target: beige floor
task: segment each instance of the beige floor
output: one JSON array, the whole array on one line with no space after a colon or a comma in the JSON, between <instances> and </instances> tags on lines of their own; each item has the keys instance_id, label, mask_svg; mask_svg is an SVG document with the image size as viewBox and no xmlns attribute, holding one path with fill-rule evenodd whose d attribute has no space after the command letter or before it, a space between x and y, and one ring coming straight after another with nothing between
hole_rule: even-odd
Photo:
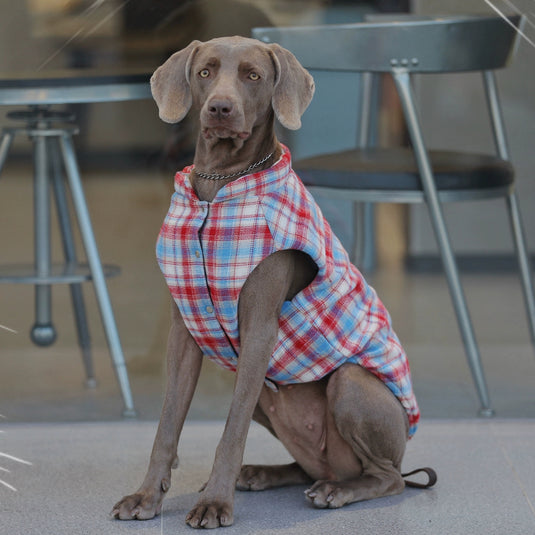
<instances>
[{"instance_id":1,"label":"beige floor","mask_svg":"<svg viewBox=\"0 0 535 535\"><path fill-rule=\"evenodd\" d=\"M109 281L109 289L129 370L136 406L142 419L153 419L158 416L165 379L163 366L170 307L168 292L155 260L154 244L172 192L172 173L142 169L130 172L112 173L98 172L84 173L84 185L102 260L122 266L122 275ZM98 384L97 389L89 390L84 387L84 375L75 335L68 289L64 286L54 286L53 317L59 334L56 344L44 349L33 346L27 334L34 320L33 287L2 284L0 288L0 324L16 331L0 330L0 412L11 421L109 420L119 417L122 406L92 289L87 283L85 293L90 320ZM407 274L391 257L369 278L389 309L396 329L409 354L415 387L424 417L455 418L473 418L479 407L466 362L444 278L440 275ZM498 415L506 417L535 417L535 359L530 345L519 282L515 274L499 275L468 275L463 277L494 406ZM2 264L32 260L32 187L30 167L8 164L0 181L0 260ZM232 387L232 376L207 362L190 415L194 418L217 419L225 416ZM55 234L54 257L61 260L59 240Z\"/></svg>"}]
</instances>

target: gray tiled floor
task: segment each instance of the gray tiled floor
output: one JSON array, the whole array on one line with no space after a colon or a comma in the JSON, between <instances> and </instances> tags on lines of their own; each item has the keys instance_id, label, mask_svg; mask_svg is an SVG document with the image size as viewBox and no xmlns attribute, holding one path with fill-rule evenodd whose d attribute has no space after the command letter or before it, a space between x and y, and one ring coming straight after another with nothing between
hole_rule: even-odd
<instances>
[{"instance_id":1,"label":"gray tiled floor","mask_svg":"<svg viewBox=\"0 0 535 535\"><path fill-rule=\"evenodd\" d=\"M368 535L460 535L526 535L535 533L535 488L533 484L535 429L532 421L522 420L469 421L427 420L408 446L403 468L409 469L426 464L435 468L440 476L437 485L428 490L407 489L400 495L351 505L339 510L316 510L306 503L303 493L306 487L295 487L255 493L237 493L235 503L235 524L224 533L244 535L253 534L310 535L364 533ZM18 489L17 493L0 489L1 534L12 535L66 535L137 534L150 535L192 532L184 523L184 516L195 503L198 489L207 479L214 451L224 423L192 422L186 425L179 450L181 462L160 517L144 522L121 522L111 520L107 515L118 498L137 488L143 475L156 426L154 422L43 424L6 424L2 442L5 450L33 463L31 467L2 459L2 466L9 466L11 473L2 476ZM281 463L290 460L282 446L262 428L253 424L249 435L245 456L246 463Z\"/></svg>"},{"instance_id":2,"label":"gray tiled floor","mask_svg":"<svg viewBox=\"0 0 535 535\"><path fill-rule=\"evenodd\" d=\"M268 512L275 511L276 523L264 514L261 529L255 523L264 510L264 495L239 496L241 525L228 531L238 533L355 533L474 533L535 533L535 489L533 485L535 429L535 358L529 340L519 283L515 275L468 275L463 277L497 420L483 421L475 418L478 406L444 279L439 275L409 275L397 266L386 266L370 277L393 317L395 327L409 354L415 388L423 416L421 428L409 445L406 462L413 466L429 463L440 471L440 487L427 493L406 492L404 496L356 505L336 514L303 508L301 496L287 490L269 494ZM68 289L61 287L54 288L54 317L60 337L54 346L44 349L32 346L27 334L33 321L33 289L24 286L0 285L0 323L17 331L18 335L0 328L0 413L7 417L0 438L0 451L16 454L12 447L36 461L44 443L43 462L57 477L57 499L70 505L53 513L63 527L49 533L160 533L160 520L140 525L96 522L95 532L88 528L91 508L109 507L109 500L138 481L146 463L165 380L163 360L170 311L168 293L154 258L154 241L167 208L171 185L171 174L135 172L124 175L86 175L84 183L103 260L121 265L123 275L108 282L141 422L115 424L122 407L91 287L86 292L99 386L93 390L84 389L82 367L73 327ZM190 415L189 438L183 437L183 460L193 457L193 472L189 472L184 461L181 482L169 498L170 513L164 519L176 520L178 527L213 457L213 448L204 457L196 450L208 435L211 448L216 443L221 424L204 424L197 421L224 419L232 386L232 375L206 364ZM21 172L7 167L0 184L0 245L3 263L32 259L31 180L21 180ZM74 479L85 478L84 492L91 497L82 515L86 527L77 532L71 506L78 504L64 478L79 462L81 467ZM109 463L116 448L104 429L113 429L126 450L123 469L108 478ZM20 520L16 496L0 486L1 518ZM63 439L71 440L75 449L66 459L53 448ZM251 440L259 440L265 455L279 451L277 444L261 440L258 429ZM110 427L96 428L94 424L64 426L63 422L110 422ZM113 493L100 497L94 481L104 488L113 482ZM13 472L23 489L26 466ZM37 516L23 533L37 533ZM128 433L141 432L140 439L129 439ZM45 492L46 486L35 486L35 492ZM99 461L90 462L92 449ZM76 453L82 436L85 446ZM285 515L276 513L279 506L284 507ZM28 498L35 505L39 495ZM53 249L59 258L58 242Z\"/></svg>"}]
</instances>

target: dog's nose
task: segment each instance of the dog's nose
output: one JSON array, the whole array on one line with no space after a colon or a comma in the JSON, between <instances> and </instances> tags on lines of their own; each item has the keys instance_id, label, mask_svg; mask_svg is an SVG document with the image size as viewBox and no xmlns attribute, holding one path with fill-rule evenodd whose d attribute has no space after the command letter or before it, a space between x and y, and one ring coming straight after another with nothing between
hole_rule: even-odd
<instances>
[{"instance_id":1,"label":"dog's nose","mask_svg":"<svg viewBox=\"0 0 535 535\"><path fill-rule=\"evenodd\" d=\"M218 98L213 98L209 103L208 110L210 114L214 117L226 117L230 116L233 110L233 106L232 102L228 99Z\"/></svg>"}]
</instances>

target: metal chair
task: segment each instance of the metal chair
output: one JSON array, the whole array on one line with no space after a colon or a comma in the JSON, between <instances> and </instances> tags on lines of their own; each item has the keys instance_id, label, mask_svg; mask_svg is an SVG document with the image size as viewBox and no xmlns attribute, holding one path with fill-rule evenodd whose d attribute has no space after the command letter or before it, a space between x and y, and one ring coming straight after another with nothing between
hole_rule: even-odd
<instances>
[{"instance_id":1,"label":"metal chair","mask_svg":"<svg viewBox=\"0 0 535 535\"><path fill-rule=\"evenodd\" d=\"M498 17L449 17L418 19L403 17L396 21L305 27L258 28L253 30L253 36L265 42L275 42L292 51L307 69L364 72L360 130L360 146L354 150L312 157L295 163L294 168L311 191L336 198L349 199L364 203L426 203L437 241L472 375L481 404L480 415L493 415L480 356L443 214L442 202L505 198L508 210L520 269L532 340L535 345L535 306L531 273L514 185L514 171L511 164L493 70L506 67L516 51L523 22L521 16L510 16L507 21ZM461 72L481 70L496 148L496 155L475 155L466 153L428 150L421 128L411 79L417 74ZM374 76L386 73L392 76L400 99L411 143L411 148L380 149L369 147L371 89Z\"/></svg>"},{"instance_id":2,"label":"metal chair","mask_svg":"<svg viewBox=\"0 0 535 535\"><path fill-rule=\"evenodd\" d=\"M124 417L132 417L136 415L123 353L104 277L117 274L120 270L115 266L102 266L100 259L83 191L71 135L79 131L72 123L75 118L67 112L50 110L47 106L33 106L26 110L8 112L8 118L25 122L23 126L4 127L0 144L0 173L7 158L9 149L16 134L29 136L33 143L34 169L34 243L35 264L30 266L14 265L0 266L0 283L22 283L35 285L35 312L36 320L30 332L30 336L35 345L49 346L56 340L56 331L52 321L51 285L56 284L69 284L78 336L86 374L86 383L89 388L96 385L93 368L90 341L82 292L81 283L90 279L93 283L110 351L125 406L123 413ZM65 260L64 264L52 264L51 257L50 206L50 185L55 198ZM80 264L77 259L65 185L63 169L67 178L82 240L86 251L88 264Z\"/></svg>"}]
</instances>

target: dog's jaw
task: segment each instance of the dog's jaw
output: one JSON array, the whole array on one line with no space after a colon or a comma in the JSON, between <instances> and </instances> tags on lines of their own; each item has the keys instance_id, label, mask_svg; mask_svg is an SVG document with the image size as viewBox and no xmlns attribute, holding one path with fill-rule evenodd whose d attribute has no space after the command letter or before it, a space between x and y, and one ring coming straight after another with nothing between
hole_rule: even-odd
<instances>
[{"instance_id":1,"label":"dog's jaw","mask_svg":"<svg viewBox=\"0 0 535 535\"><path fill-rule=\"evenodd\" d=\"M208 142L209 146L213 147L216 144L222 140L232 140L233 143L236 149L241 149L244 143L251 135L251 131L236 131L224 126L206 126L201 128L201 134L204 140Z\"/></svg>"},{"instance_id":2,"label":"dog's jaw","mask_svg":"<svg viewBox=\"0 0 535 535\"><path fill-rule=\"evenodd\" d=\"M194 163L196 167L204 172L212 173L229 174L246 168L254 162L277 149L278 143L274 131L274 119L273 110L269 109L265 115L260 120L252 121L234 121L217 119L207 120L201 113L200 128Z\"/></svg>"}]
</instances>

